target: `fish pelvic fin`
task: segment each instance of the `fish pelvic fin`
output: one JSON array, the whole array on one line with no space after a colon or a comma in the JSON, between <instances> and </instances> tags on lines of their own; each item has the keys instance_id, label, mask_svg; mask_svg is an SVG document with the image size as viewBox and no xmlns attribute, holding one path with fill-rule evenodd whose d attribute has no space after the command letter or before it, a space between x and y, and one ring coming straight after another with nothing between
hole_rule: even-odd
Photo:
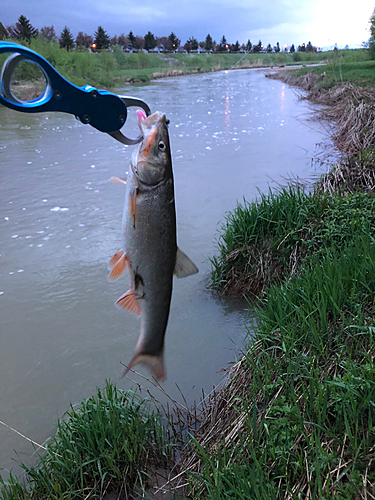
<instances>
[{"instance_id":1,"label":"fish pelvic fin","mask_svg":"<svg viewBox=\"0 0 375 500\"><path fill-rule=\"evenodd\" d=\"M127 181L127 179L125 178L111 177L109 180L113 182L126 185Z\"/></svg>"},{"instance_id":2,"label":"fish pelvic fin","mask_svg":"<svg viewBox=\"0 0 375 500\"><path fill-rule=\"evenodd\" d=\"M109 263L109 269L111 269L112 270L115 265L120 259L124 254L124 251L122 250L120 250L114 254Z\"/></svg>"},{"instance_id":3,"label":"fish pelvic fin","mask_svg":"<svg viewBox=\"0 0 375 500\"><path fill-rule=\"evenodd\" d=\"M158 355L148 355L139 353L134 356L127 367L122 377L126 376L129 371L138 364L142 364L146 366L150 370L152 374L158 381L163 382L166 380L165 372L164 367L164 362L163 351Z\"/></svg>"},{"instance_id":4,"label":"fish pelvic fin","mask_svg":"<svg viewBox=\"0 0 375 500\"><path fill-rule=\"evenodd\" d=\"M133 291L135 290L130 289L117 300L115 304L120 307L120 308L125 309L139 316L141 312L138 295Z\"/></svg>"},{"instance_id":5,"label":"fish pelvic fin","mask_svg":"<svg viewBox=\"0 0 375 500\"><path fill-rule=\"evenodd\" d=\"M199 272L198 268L195 265L179 248L177 248L176 261L174 273L178 278L183 278L195 274Z\"/></svg>"},{"instance_id":6,"label":"fish pelvic fin","mask_svg":"<svg viewBox=\"0 0 375 500\"><path fill-rule=\"evenodd\" d=\"M127 261L128 259L125 253L121 250L115 254L112 258L109 264L111 271L109 275L109 279L111 280L115 280L119 278L123 273L126 267Z\"/></svg>"}]
</instances>

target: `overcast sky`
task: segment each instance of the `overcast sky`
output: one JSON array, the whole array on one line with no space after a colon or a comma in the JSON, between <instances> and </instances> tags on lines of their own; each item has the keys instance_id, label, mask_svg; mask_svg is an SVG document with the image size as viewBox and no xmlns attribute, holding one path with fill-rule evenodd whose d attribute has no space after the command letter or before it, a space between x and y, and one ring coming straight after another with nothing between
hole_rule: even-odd
<instances>
[{"instance_id":1,"label":"overcast sky","mask_svg":"<svg viewBox=\"0 0 375 500\"><path fill-rule=\"evenodd\" d=\"M261 39L264 44L297 45L311 41L313 45L321 47L333 46L336 42L340 47L346 44L356 48L369 38L369 19L375 7L375 0L358 0L350 3L342 0L167 0L93 0L0 0L0 21L6 26L15 23L20 15L26 16L35 28L53 25L58 35L66 24L75 37L79 30L92 35L100 24L111 37L132 31L136 35L144 36L149 30L156 36L167 36L173 31L184 43L191 35L203 42L208 32L218 43L224 34L229 43L245 43L249 39L254 43Z\"/></svg>"}]
</instances>

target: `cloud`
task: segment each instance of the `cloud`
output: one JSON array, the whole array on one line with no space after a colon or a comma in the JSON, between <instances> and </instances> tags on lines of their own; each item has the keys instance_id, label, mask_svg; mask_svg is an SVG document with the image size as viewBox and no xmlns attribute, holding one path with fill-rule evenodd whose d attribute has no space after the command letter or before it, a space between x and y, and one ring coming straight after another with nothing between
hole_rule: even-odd
<instances>
[{"instance_id":1,"label":"cloud","mask_svg":"<svg viewBox=\"0 0 375 500\"><path fill-rule=\"evenodd\" d=\"M256 43L260 38L264 43L297 44L310 40L317 45L322 45L325 40L334 40L338 43L359 43L366 38L366 30L373 7L373 0L361 0L354 9L343 8L342 0L288 0L261 2L256 0L182 0L177 5L176 0L143 0L139 2L124 0L97 0L93 2L86 0L54 0L40 0L32 2L28 0L13 0L5 6L3 1L0 7L0 20L5 25L14 24L21 13L29 18L34 27L40 28L45 25L53 25L59 34L66 24L75 36L80 30L92 35L100 24L112 36L116 34L127 33L131 30L138 35L144 36L149 30L157 36L168 36L172 30L184 42L189 36L194 36L199 40L204 40L208 33L218 41L224 34L229 42L246 42L249 38Z\"/></svg>"}]
</instances>

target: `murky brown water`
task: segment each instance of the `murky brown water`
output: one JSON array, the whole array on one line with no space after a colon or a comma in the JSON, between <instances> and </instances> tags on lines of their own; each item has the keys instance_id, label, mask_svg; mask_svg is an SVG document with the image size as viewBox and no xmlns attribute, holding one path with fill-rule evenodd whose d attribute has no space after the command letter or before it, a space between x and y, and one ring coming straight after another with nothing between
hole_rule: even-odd
<instances>
[{"instance_id":1,"label":"murky brown water","mask_svg":"<svg viewBox=\"0 0 375 500\"><path fill-rule=\"evenodd\" d=\"M120 379L124 367L119 364L130 360L138 338L139 321L130 314L116 309L113 302L129 287L126 278L113 283L107 281L107 264L113 253L121 247L121 223L124 188L108 181L110 176L123 177L128 168L132 148L122 146L109 137L62 114L26 115L1 107L0 115L0 420L40 443L54 432L56 420L73 404L89 396L109 378L125 389L134 385L130 379ZM170 132L174 166L179 246L200 268L200 274L181 280L175 280L165 355L168 379L164 387L174 398L181 399L176 383L191 402L200 398L202 387L207 393L220 379L219 370L232 361L246 334L248 315L243 304L219 299L206 288L210 266L207 257L214 252L218 228L225 212L234 208L237 201L255 199L258 188L263 191L289 174L306 178L316 173L311 161L316 145L325 138L318 123L302 124L309 105L298 101L292 89L279 82L267 80L261 71L243 70L163 80L145 87L127 89L123 92L142 97L152 109L164 111L170 120ZM0 424L0 468L19 470L13 461L16 449L21 460L32 463L33 448L27 441ZM132 376L140 385L151 386L140 377ZM155 390L156 398L164 398Z\"/></svg>"}]
</instances>

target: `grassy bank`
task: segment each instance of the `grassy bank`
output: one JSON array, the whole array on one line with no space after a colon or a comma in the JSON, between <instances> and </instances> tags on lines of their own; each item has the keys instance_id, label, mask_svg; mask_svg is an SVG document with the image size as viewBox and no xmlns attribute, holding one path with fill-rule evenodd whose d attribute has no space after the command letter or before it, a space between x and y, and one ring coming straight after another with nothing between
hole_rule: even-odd
<instances>
[{"instance_id":1,"label":"grassy bank","mask_svg":"<svg viewBox=\"0 0 375 500\"><path fill-rule=\"evenodd\" d=\"M257 323L256 332L243 359L233 368L230 382L217 396L195 436L195 448L184 465L192 474L194 498L280 499L331 498L339 499L372 498L375 492L375 469L374 465L375 439L374 294L375 250L372 236L357 235L344 247L326 246L290 280L268 289L264 302L256 311Z\"/></svg>"},{"instance_id":2,"label":"grassy bank","mask_svg":"<svg viewBox=\"0 0 375 500\"><path fill-rule=\"evenodd\" d=\"M261 196L257 202L240 204L226 216L218 243L218 254L212 258L212 285L223 293L243 293L250 299L257 299L253 312L256 319L255 334L245 347L245 356L233 369L228 385L218 394L195 436L195 448L184 464L197 477L193 492L197 498L250 498L331 499L373 498L375 494L375 367L374 322L375 205L374 201L375 143L372 132L372 62L344 63L335 59L324 67L276 74L275 77L306 91L300 96L324 105L321 115L333 121L333 140L347 156L322 177L309 193L293 186Z\"/></svg>"},{"instance_id":3,"label":"grassy bank","mask_svg":"<svg viewBox=\"0 0 375 500\"><path fill-rule=\"evenodd\" d=\"M26 482L22 483L11 474L8 482L1 481L1 498L5 500L36 500L40 499L59 500L102 498L112 493L121 498L129 498L129 495L145 489L155 468L167 467L171 457L166 431L161 422L161 416L150 410L148 403L132 391L123 391L108 382L104 390L98 390L97 395L84 401L76 408L72 407L63 420L58 422L56 435L48 442L37 466L30 468L24 466Z\"/></svg>"},{"instance_id":4,"label":"grassy bank","mask_svg":"<svg viewBox=\"0 0 375 500\"><path fill-rule=\"evenodd\" d=\"M328 56L320 54L299 54L295 56L286 53L272 54L234 54L226 53L204 54L163 54L145 53L141 51L137 53L125 53L120 46L113 47L111 51L107 50L99 53L91 53L87 50L77 50L69 52L59 48L58 42L47 42L42 39L38 38L31 40L30 48L46 58L63 76L77 85L89 84L98 87L112 88L122 86L127 83L147 82L151 79L193 73L214 71L235 68L245 68L271 66L281 66L295 63L294 59L308 63L320 62ZM23 63L24 69L16 74L16 81L21 82L34 80L41 76L34 65ZM5 56L1 55L0 62L5 60Z\"/></svg>"},{"instance_id":5,"label":"grassy bank","mask_svg":"<svg viewBox=\"0 0 375 500\"><path fill-rule=\"evenodd\" d=\"M43 56L67 79L77 85L89 84L96 87L113 88L120 87L128 83L137 83L148 82L152 79L194 73L243 68L277 67L296 64L309 64L324 63L332 58L332 53L279 53L261 54L253 53L245 54L237 53L191 54L159 54L138 52L130 54L124 52L120 46L114 46L111 51L107 50L99 53L91 53L87 50L76 50L68 52L64 49L60 49L58 42L47 42L41 38L31 39L30 48ZM41 75L35 66L23 62L15 76L15 85L40 79ZM366 51L357 50L353 51L340 51L340 57L346 62L362 60L368 58ZM0 55L0 64L6 56Z\"/></svg>"}]
</instances>

